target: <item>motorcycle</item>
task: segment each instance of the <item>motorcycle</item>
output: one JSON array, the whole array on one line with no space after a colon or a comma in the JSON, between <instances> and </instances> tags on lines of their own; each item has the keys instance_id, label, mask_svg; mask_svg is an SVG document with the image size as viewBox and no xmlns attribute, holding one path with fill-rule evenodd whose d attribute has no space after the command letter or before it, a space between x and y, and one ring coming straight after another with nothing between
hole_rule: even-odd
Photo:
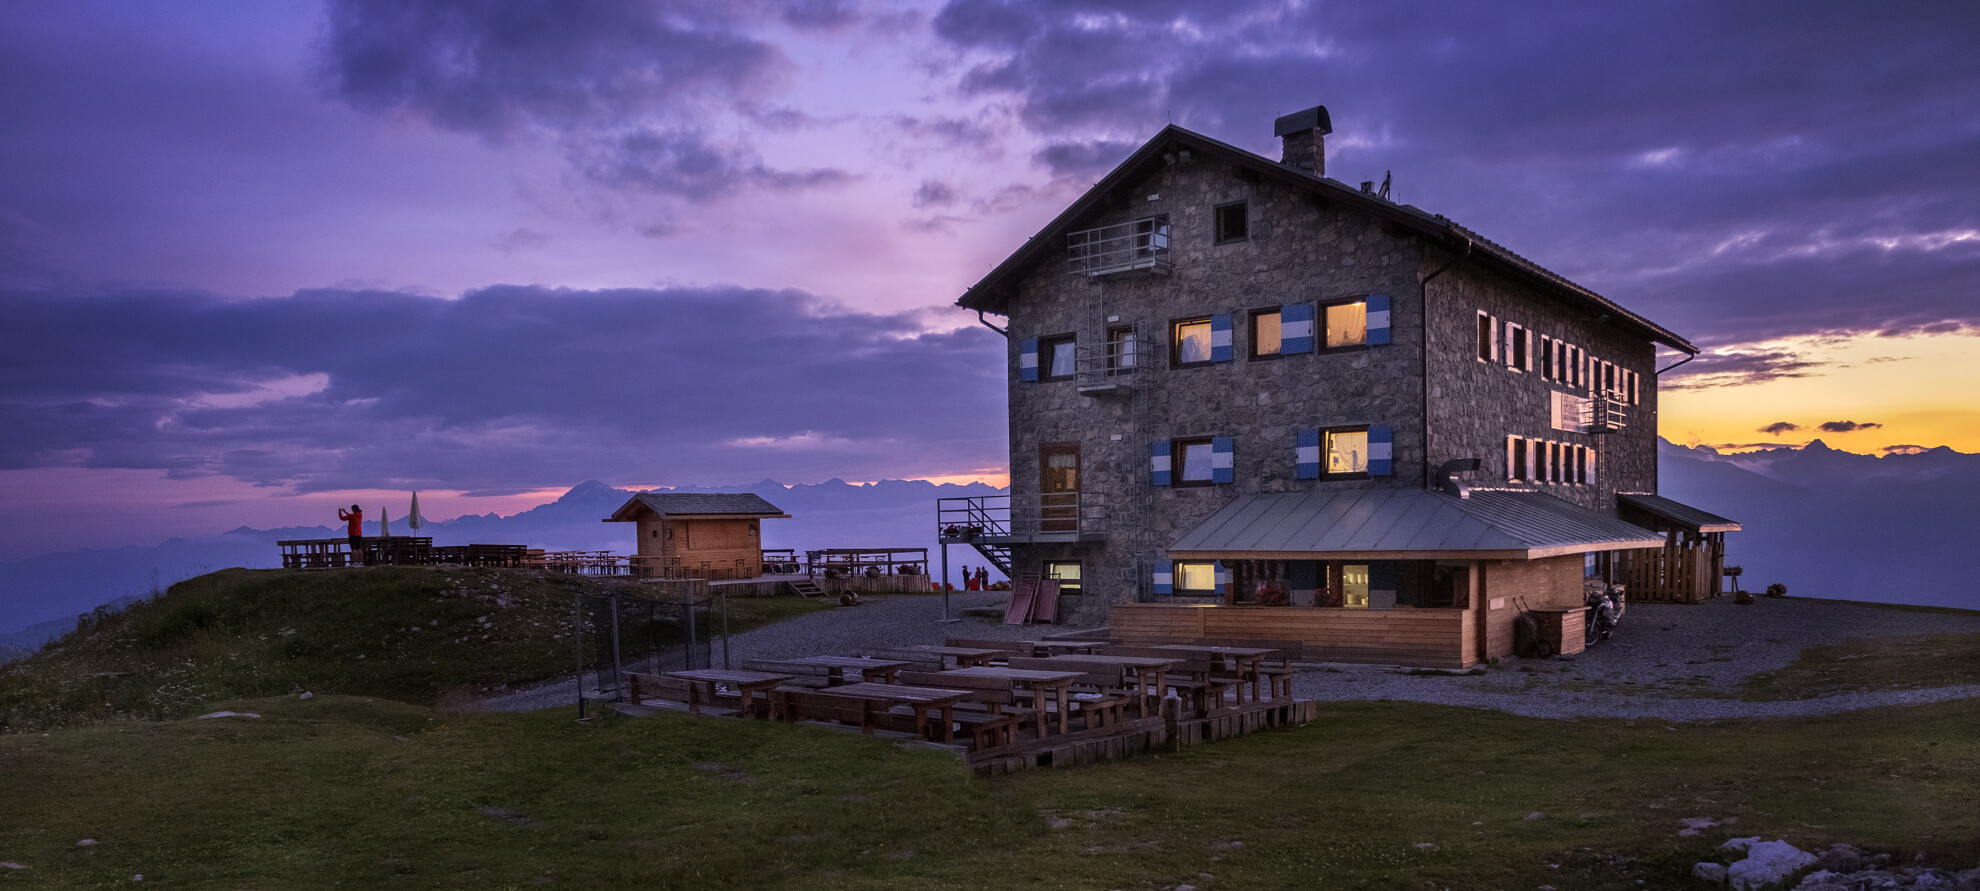
<instances>
[{"instance_id":1,"label":"motorcycle","mask_svg":"<svg viewBox=\"0 0 1980 891\"><path fill-rule=\"evenodd\" d=\"M1608 639L1626 610L1626 598L1625 587L1621 585L1607 585L1604 591L1592 593L1586 599L1587 612L1584 624L1584 647L1591 647L1599 641Z\"/></svg>"}]
</instances>

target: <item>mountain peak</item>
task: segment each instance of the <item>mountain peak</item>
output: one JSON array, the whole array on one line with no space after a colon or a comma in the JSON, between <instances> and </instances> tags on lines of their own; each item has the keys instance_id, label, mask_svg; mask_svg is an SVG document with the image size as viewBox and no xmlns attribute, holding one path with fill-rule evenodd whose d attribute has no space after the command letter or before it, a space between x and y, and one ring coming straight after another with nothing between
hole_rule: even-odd
<instances>
[{"instance_id":1,"label":"mountain peak","mask_svg":"<svg viewBox=\"0 0 1980 891\"><path fill-rule=\"evenodd\" d=\"M588 480L573 487L557 500L559 501L591 498L609 494L619 494L620 490L596 480Z\"/></svg>"}]
</instances>

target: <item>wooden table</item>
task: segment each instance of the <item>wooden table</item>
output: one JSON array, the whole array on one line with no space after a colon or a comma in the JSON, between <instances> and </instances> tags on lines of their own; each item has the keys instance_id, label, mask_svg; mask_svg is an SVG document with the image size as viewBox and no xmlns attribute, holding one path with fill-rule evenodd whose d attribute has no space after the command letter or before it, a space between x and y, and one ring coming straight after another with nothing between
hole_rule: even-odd
<instances>
[{"instance_id":1,"label":"wooden table","mask_svg":"<svg viewBox=\"0 0 1980 891\"><path fill-rule=\"evenodd\" d=\"M754 693L767 691L795 677L791 675L742 670L702 669L668 672L667 676L687 681L689 694L689 713L698 715L702 689L706 687L708 700L712 703L715 698L715 688L718 683L733 686L740 692L742 717L754 717Z\"/></svg>"},{"instance_id":2,"label":"wooden table","mask_svg":"<svg viewBox=\"0 0 1980 891\"><path fill-rule=\"evenodd\" d=\"M901 650L923 652L954 659L956 664L960 668L985 665L994 658L1002 658L1009 655L1009 651L988 649L926 645L897 648Z\"/></svg>"},{"instance_id":3,"label":"wooden table","mask_svg":"<svg viewBox=\"0 0 1980 891\"><path fill-rule=\"evenodd\" d=\"M862 657L849 657L824 655L785 660L789 663L824 667L828 669L828 678L833 686L843 685L845 669L858 669L861 673L861 681L888 684L893 684L900 669L913 663L901 661L885 660Z\"/></svg>"},{"instance_id":4,"label":"wooden table","mask_svg":"<svg viewBox=\"0 0 1980 891\"><path fill-rule=\"evenodd\" d=\"M954 706L967 695L967 691L905 685L861 682L816 690L813 695L828 695L859 699L863 706L862 732L872 733L876 725L876 710L883 711L895 704L906 704L913 710L917 734L927 739L934 739L928 732L928 710L941 709L941 742L954 743Z\"/></svg>"},{"instance_id":5,"label":"wooden table","mask_svg":"<svg viewBox=\"0 0 1980 891\"><path fill-rule=\"evenodd\" d=\"M947 671L940 674L965 677L1002 679L1016 686L1031 690L1038 713L1037 728L1041 739L1047 735L1047 727L1045 703L1048 696L1056 702L1060 734L1069 733L1068 688L1084 672L1070 671L1065 672L990 666L974 666Z\"/></svg>"},{"instance_id":6,"label":"wooden table","mask_svg":"<svg viewBox=\"0 0 1980 891\"><path fill-rule=\"evenodd\" d=\"M1261 678L1260 665L1264 658L1278 652L1275 648L1248 647L1193 644L1160 644L1154 649L1169 650L1184 653L1206 655L1230 661L1239 678L1236 689L1238 702L1242 703L1243 682L1248 679L1251 683L1254 703L1260 701L1259 683Z\"/></svg>"},{"instance_id":7,"label":"wooden table","mask_svg":"<svg viewBox=\"0 0 1980 891\"><path fill-rule=\"evenodd\" d=\"M1157 657L1098 654L1080 654L1048 657L1047 661L1064 660L1070 664L1103 664L1112 665L1135 672L1137 689L1141 698L1142 715L1148 715L1148 695L1152 687L1157 704L1167 697L1167 674L1183 658L1169 659Z\"/></svg>"}]
</instances>

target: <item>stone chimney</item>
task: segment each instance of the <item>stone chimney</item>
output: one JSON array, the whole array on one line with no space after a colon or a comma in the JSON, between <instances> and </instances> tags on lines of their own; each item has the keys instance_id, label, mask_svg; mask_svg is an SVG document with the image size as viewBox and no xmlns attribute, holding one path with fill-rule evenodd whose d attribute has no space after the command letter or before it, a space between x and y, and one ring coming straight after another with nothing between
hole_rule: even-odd
<instances>
[{"instance_id":1,"label":"stone chimney","mask_svg":"<svg viewBox=\"0 0 1980 891\"><path fill-rule=\"evenodd\" d=\"M1320 176L1325 175L1324 136L1331 133L1331 122L1325 106L1315 107L1276 118L1275 135L1281 136L1283 143L1282 164Z\"/></svg>"}]
</instances>

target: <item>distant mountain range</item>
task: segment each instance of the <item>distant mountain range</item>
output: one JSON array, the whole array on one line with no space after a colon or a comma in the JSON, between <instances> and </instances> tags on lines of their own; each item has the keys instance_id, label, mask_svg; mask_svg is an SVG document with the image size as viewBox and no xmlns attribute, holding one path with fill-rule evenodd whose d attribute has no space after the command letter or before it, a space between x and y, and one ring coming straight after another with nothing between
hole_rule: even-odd
<instances>
[{"instance_id":1,"label":"distant mountain range","mask_svg":"<svg viewBox=\"0 0 1980 891\"><path fill-rule=\"evenodd\" d=\"M170 539L161 545L55 553L0 564L0 633L0 646L34 647L74 626L74 616L118 597L146 596L181 579L226 567L271 568L279 565L278 540L343 537L342 527L312 526L263 530L241 527L210 537ZM935 557L935 500L1000 494L1005 490L978 483L963 485L893 480L856 485L834 478L823 483L788 486L769 480L746 486L676 488L649 491L756 493L793 516L761 524L765 548L929 548ZM439 545L482 543L524 544L549 550L610 550L626 554L633 549L633 524L601 522L635 493L587 480L554 501L505 517L490 513L429 522L419 531ZM394 523L395 534L408 534L402 523ZM978 564L973 553L956 561Z\"/></svg>"},{"instance_id":2,"label":"distant mountain range","mask_svg":"<svg viewBox=\"0 0 1980 891\"><path fill-rule=\"evenodd\" d=\"M1729 562L1746 568L1743 584L1755 590L1777 581L1799 596L1980 608L1980 457L1943 448L1879 457L1836 451L1818 440L1806 446L1732 455L1660 442L1661 494L1740 521L1746 529L1729 537ZM119 598L141 596L179 579L228 566L278 566L277 539L339 537L342 529L318 526L263 530L240 528L207 538L176 538L159 545L50 554L0 565L0 630L0 647L31 647L74 626L74 615ZM794 516L762 524L766 548L927 547L935 554L934 501L938 498L997 494L1005 491L980 484L962 486L903 480L854 485L837 480L787 487L769 479L749 486L676 488L682 492L756 492ZM515 543L555 550L632 550L632 526L600 522L634 493L589 480L551 502L508 517L486 514L430 523L422 531L440 544ZM953 552L956 563L979 564L973 552Z\"/></svg>"}]
</instances>

